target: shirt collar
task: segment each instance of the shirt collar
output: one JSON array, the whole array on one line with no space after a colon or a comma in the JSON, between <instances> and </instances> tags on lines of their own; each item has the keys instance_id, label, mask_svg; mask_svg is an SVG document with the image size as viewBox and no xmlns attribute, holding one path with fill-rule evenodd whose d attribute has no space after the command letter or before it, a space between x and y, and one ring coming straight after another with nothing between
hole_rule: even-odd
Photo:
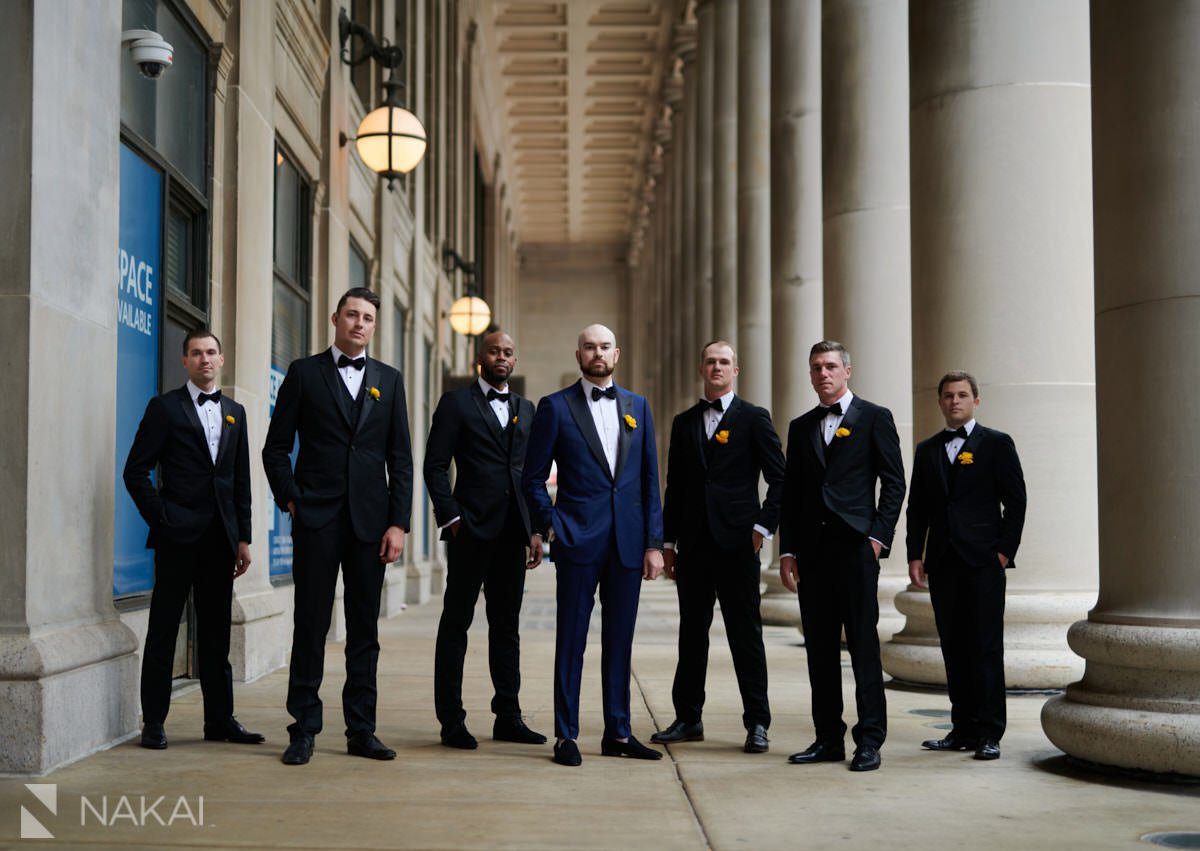
<instances>
[{"instance_id":1,"label":"shirt collar","mask_svg":"<svg viewBox=\"0 0 1200 851\"><path fill-rule=\"evenodd\" d=\"M200 394L207 391L202 390L189 379L186 383L186 388L194 404L195 404ZM220 390L219 385L214 384L213 390L208 392L215 392Z\"/></svg>"},{"instance_id":2,"label":"shirt collar","mask_svg":"<svg viewBox=\"0 0 1200 851\"><path fill-rule=\"evenodd\" d=\"M735 391L732 389L725 394L719 397L721 404L721 411L724 412L728 411L733 399L735 395ZM700 397L707 403L707 397Z\"/></svg>"},{"instance_id":3,"label":"shirt collar","mask_svg":"<svg viewBox=\"0 0 1200 851\"><path fill-rule=\"evenodd\" d=\"M855 395L847 388L846 392L837 400L836 404L839 404L842 412L843 418L847 413Z\"/></svg>"},{"instance_id":4,"label":"shirt collar","mask_svg":"<svg viewBox=\"0 0 1200 851\"><path fill-rule=\"evenodd\" d=\"M583 381L592 386L597 387L603 391L614 384L611 374L605 380L603 384L594 381L586 376L581 376ZM585 392L585 394L588 398L590 402L591 400L590 392ZM588 391L585 386L585 391Z\"/></svg>"},{"instance_id":5,"label":"shirt collar","mask_svg":"<svg viewBox=\"0 0 1200 851\"><path fill-rule=\"evenodd\" d=\"M976 424L976 420L973 418L962 427L966 430L968 436L971 434ZM947 426L944 430L948 432L953 432L956 430Z\"/></svg>"},{"instance_id":6,"label":"shirt collar","mask_svg":"<svg viewBox=\"0 0 1200 851\"><path fill-rule=\"evenodd\" d=\"M336 366L341 356L351 357L343 352L334 344L330 348L332 357ZM358 357L365 357L366 353L365 349Z\"/></svg>"},{"instance_id":7,"label":"shirt collar","mask_svg":"<svg viewBox=\"0 0 1200 851\"><path fill-rule=\"evenodd\" d=\"M497 390L480 377L477 376L477 381L480 389L486 399L489 391ZM507 383L503 386L504 387L496 391L502 393L508 393L509 389Z\"/></svg>"}]
</instances>

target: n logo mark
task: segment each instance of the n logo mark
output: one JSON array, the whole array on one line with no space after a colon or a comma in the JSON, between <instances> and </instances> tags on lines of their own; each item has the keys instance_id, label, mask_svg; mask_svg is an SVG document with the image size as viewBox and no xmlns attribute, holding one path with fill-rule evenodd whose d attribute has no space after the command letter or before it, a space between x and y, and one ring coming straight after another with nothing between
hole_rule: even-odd
<instances>
[{"instance_id":1,"label":"n logo mark","mask_svg":"<svg viewBox=\"0 0 1200 851\"><path fill-rule=\"evenodd\" d=\"M20 838L25 839L54 839L53 835L25 806L21 806L21 819ZM57 784L25 784L25 788L34 795L50 815L57 815Z\"/></svg>"}]
</instances>

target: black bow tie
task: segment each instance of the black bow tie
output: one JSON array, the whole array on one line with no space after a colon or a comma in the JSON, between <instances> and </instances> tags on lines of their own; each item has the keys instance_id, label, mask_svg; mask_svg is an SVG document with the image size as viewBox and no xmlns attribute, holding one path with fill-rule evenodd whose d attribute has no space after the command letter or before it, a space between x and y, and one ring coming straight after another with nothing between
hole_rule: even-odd
<instances>
[{"instance_id":1,"label":"black bow tie","mask_svg":"<svg viewBox=\"0 0 1200 851\"><path fill-rule=\"evenodd\" d=\"M366 359L364 355L357 358L351 358L343 354L339 356L337 363L338 368L352 367L358 370L364 369Z\"/></svg>"},{"instance_id":2,"label":"black bow tie","mask_svg":"<svg viewBox=\"0 0 1200 851\"><path fill-rule=\"evenodd\" d=\"M614 400L617 398L617 393L615 385L610 385L608 388L602 389L598 387L593 387L591 391L591 397L593 401L598 401L602 398L606 398Z\"/></svg>"},{"instance_id":3,"label":"black bow tie","mask_svg":"<svg viewBox=\"0 0 1200 851\"><path fill-rule=\"evenodd\" d=\"M956 438L960 438L965 441L968 437L968 433L963 425L954 430L948 429L943 431L942 436L945 443L948 443Z\"/></svg>"},{"instance_id":4,"label":"black bow tie","mask_svg":"<svg viewBox=\"0 0 1200 851\"><path fill-rule=\"evenodd\" d=\"M722 412L724 410L721 397L711 401L701 398L700 403L703 407L711 409L718 412Z\"/></svg>"},{"instance_id":5,"label":"black bow tie","mask_svg":"<svg viewBox=\"0 0 1200 851\"><path fill-rule=\"evenodd\" d=\"M830 415L839 416L843 414L840 403L836 402L832 405L827 407L821 407L822 417Z\"/></svg>"},{"instance_id":6,"label":"black bow tie","mask_svg":"<svg viewBox=\"0 0 1200 851\"><path fill-rule=\"evenodd\" d=\"M511 394L507 392L502 393L494 389L489 389L486 397L488 401L498 400L507 404Z\"/></svg>"},{"instance_id":7,"label":"black bow tie","mask_svg":"<svg viewBox=\"0 0 1200 851\"><path fill-rule=\"evenodd\" d=\"M202 406L207 402L211 401L219 404L221 397L221 390L217 390L211 393L200 393L197 398L197 404Z\"/></svg>"}]
</instances>

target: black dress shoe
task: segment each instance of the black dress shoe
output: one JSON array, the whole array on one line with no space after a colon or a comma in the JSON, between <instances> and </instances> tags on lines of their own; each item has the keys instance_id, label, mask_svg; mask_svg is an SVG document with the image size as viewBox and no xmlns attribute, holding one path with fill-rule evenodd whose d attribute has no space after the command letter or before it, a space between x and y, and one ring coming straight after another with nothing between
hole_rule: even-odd
<instances>
[{"instance_id":1,"label":"black dress shoe","mask_svg":"<svg viewBox=\"0 0 1200 851\"><path fill-rule=\"evenodd\" d=\"M636 759L651 760L657 760L663 758L663 752L644 746L634 737L630 735L627 741L622 742L618 740L606 737L602 738L601 747L601 753L605 756L623 756Z\"/></svg>"},{"instance_id":2,"label":"black dress shoe","mask_svg":"<svg viewBox=\"0 0 1200 851\"><path fill-rule=\"evenodd\" d=\"M748 731L744 746L744 753L766 753L769 749L768 738L766 728L761 724L755 724Z\"/></svg>"},{"instance_id":3,"label":"black dress shoe","mask_svg":"<svg viewBox=\"0 0 1200 851\"><path fill-rule=\"evenodd\" d=\"M844 746L840 743L828 743L817 740L804 751L790 755L787 761L791 764L812 764L822 762L838 762L846 760Z\"/></svg>"},{"instance_id":4,"label":"black dress shoe","mask_svg":"<svg viewBox=\"0 0 1200 851\"><path fill-rule=\"evenodd\" d=\"M569 739L565 739L554 744L554 750L553 761L558 764L566 766L580 766L582 761L579 751L575 742Z\"/></svg>"},{"instance_id":5,"label":"black dress shoe","mask_svg":"<svg viewBox=\"0 0 1200 851\"><path fill-rule=\"evenodd\" d=\"M994 760L1000 758L1001 753L998 741L993 739L984 739L980 741L974 755L974 759L981 760Z\"/></svg>"},{"instance_id":6,"label":"black dress shoe","mask_svg":"<svg viewBox=\"0 0 1200 851\"><path fill-rule=\"evenodd\" d=\"M309 762L313 753L314 741L311 736L302 736L292 739L281 758L282 763L288 765L303 765Z\"/></svg>"},{"instance_id":7,"label":"black dress shoe","mask_svg":"<svg viewBox=\"0 0 1200 851\"><path fill-rule=\"evenodd\" d=\"M451 728L444 729L441 734L441 743L445 746L453 748L468 750L472 750L478 748L478 743L476 739L467 729L464 724L461 723Z\"/></svg>"},{"instance_id":8,"label":"black dress shoe","mask_svg":"<svg viewBox=\"0 0 1200 851\"><path fill-rule=\"evenodd\" d=\"M163 724L154 722L145 722L143 728L140 741L140 746L144 748L161 750L167 748L168 744Z\"/></svg>"},{"instance_id":9,"label":"black dress shoe","mask_svg":"<svg viewBox=\"0 0 1200 851\"><path fill-rule=\"evenodd\" d=\"M242 744L259 744L265 742L265 737L261 734L250 732L234 717L230 717L227 721L204 725L204 739L208 741L225 741Z\"/></svg>"},{"instance_id":10,"label":"black dress shoe","mask_svg":"<svg viewBox=\"0 0 1200 851\"><path fill-rule=\"evenodd\" d=\"M395 751L383 745L373 733L360 733L347 738L347 751L350 755L379 760L393 760L397 757Z\"/></svg>"},{"instance_id":11,"label":"black dress shoe","mask_svg":"<svg viewBox=\"0 0 1200 851\"><path fill-rule=\"evenodd\" d=\"M675 720L664 730L655 732L649 739L653 744L673 744L683 742L698 742L704 740L704 731L702 722L691 723Z\"/></svg>"},{"instance_id":12,"label":"black dress shoe","mask_svg":"<svg viewBox=\"0 0 1200 851\"><path fill-rule=\"evenodd\" d=\"M878 750L872 747L864 746L857 749L851 762L850 771L862 772L875 770L879 768L881 764L881 758Z\"/></svg>"},{"instance_id":13,"label":"black dress shoe","mask_svg":"<svg viewBox=\"0 0 1200 851\"><path fill-rule=\"evenodd\" d=\"M493 740L538 745L547 743L547 737L528 728L520 716L504 718L496 717L493 728Z\"/></svg>"},{"instance_id":14,"label":"black dress shoe","mask_svg":"<svg viewBox=\"0 0 1200 851\"><path fill-rule=\"evenodd\" d=\"M952 733L941 739L927 740L921 743L923 748L934 751L959 751L974 750L977 746L978 740L963 736L957 736Z\"/></svg>"}]
</instances>

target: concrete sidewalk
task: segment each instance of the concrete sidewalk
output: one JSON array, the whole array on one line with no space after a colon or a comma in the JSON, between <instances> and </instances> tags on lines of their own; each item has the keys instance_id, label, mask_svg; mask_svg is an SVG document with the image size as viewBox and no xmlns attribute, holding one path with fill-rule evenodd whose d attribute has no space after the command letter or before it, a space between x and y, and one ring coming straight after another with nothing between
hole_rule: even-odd
<instances>
[{"instance_id":1,"label":"concrete sidewalk","mask_svg":"<svg viewBox=\"0 0 1200 851\"><path fill-rule=\"evenodd\" d=\"M464 685L469 727L481 741L479 751L463 752L440 747L432 705L433 650L440 604L413 609L381 625L379 737L399 752L396 762L378 763L345 755L341 721L342 645L329 645L326 672L326 730L308 767L286 767L278 759L286 743L285 670L236 689L237 717L269 740L259 747L203 742L199 691L177 696L167 726L170 749L152 753L130 741L35 781L55 785L55 815L18 779L0 779L0 844L27 849L33 842L20 840L22 807L54 835L54 847L433 848L964 848L1147 848L1140 836L1154 831L1200 831L1200 788L1101 778L1078 772L1046 741L1037 719L1044 697L1012 697L1002 760L977 763L969 755L922 752L920 740L941 735L948 714L945 694L889 688L889 735L880 772L851 774L844 763L802 767L786 765L787 754L805 748L813 738L803 649L796 630L767 628L773 719L770 754L744 755L738 692L718 616L714 625L704 742L677 746L659 763L600 757L599 618L594 619L584 681L581 724L582 768L570 769L551 763L551 748L492 742L483 604L472 633ZM634 656L634 733L643 740L672 720L670 689L676 652L676 604L672 583L645 584ZM523 616L523 706L530 727L552 735L553 565L545 564L530 576ZM844 656L847 707L853 707L852 678Z\"/></svg>"}]
</instances>

